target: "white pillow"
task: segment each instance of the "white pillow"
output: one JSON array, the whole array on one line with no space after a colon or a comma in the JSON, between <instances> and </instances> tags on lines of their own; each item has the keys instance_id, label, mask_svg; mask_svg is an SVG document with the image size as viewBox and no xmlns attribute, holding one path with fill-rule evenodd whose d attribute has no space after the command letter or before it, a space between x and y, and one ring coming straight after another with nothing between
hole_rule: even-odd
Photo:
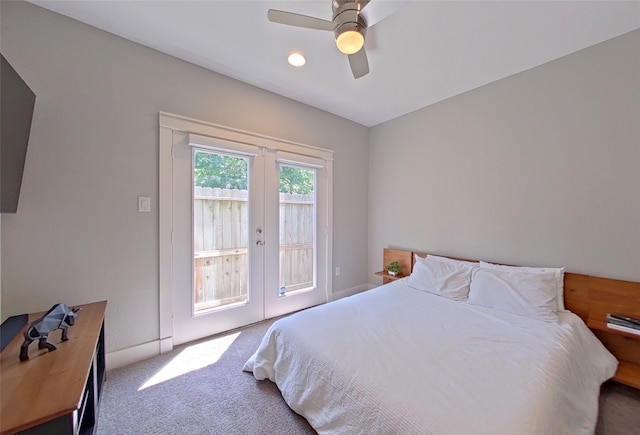
<instances>
[{"instance_id":1,"label":"white pillow","mask_svg":"<svg viewBox=\"0 0 640 435\"><path fill-rule=\"evenodd\" d=\"M536 318L547 321L558 321L556 295L556 278L555 273L508 271L490 268L477 268L473 274L468 301L470 303L516 314Z\"/></svg>"},{"instance_id":2,"label":"white pillow","mask_svg":"<svg viewBox=\"0 0 640 435\"><path fill-rule=\"evenodd\" d=\"M534 273L542 273L544 274L554 272L556 279L556 293L557 311L565 311L564 300L564 278L565 268L527 267L521 267L501 265L480 261L480 267L485 268L508 271Z\"/></svg>"},{"instance_id":3,"label":"white pillow","mask_svg":"<svg viewBox=\"0 0 640 435\"><path fill-rule=\"evenodd\" d=\"M465 300L469 292L469 286L471 282L472 267L464 266L442 262L434 261L426 261L422 258L415 262L411 275L407 279L407 285L417 289L448 298L454 300Z\"/></svg>"},{"instance_id":4,"label":"white pillow","mask_svg":"<svg viewBox=\"0 0 640 435\"><path fill-rule=\"evenodd\" d=\"M451 259L453 258L439 256L428 254L427 257L423 258L417 256L415 257L422 260L431 261L437 261L461 266L470 267L478 267L478 262L473 262L461 260Z\"/></svg>"}]
</instances>

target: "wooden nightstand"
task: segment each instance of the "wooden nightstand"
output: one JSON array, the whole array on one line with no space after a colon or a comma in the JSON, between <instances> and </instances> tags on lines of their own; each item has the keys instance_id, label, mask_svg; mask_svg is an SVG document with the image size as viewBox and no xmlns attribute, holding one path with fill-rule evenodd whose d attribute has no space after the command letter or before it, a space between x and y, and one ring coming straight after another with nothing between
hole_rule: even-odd
<instances>
[{"instance_id":1,"label":"wooden nightstand","mask_svg":"<svg viewBox=\"0 0 640 435\"><path fill-rule=\"evenodd\" d=\"M640 335L625 332L613 329L607 327L606 314L622 314L634 317L640 318L640 294L637 283L617 281L615 286L611 286L611 281L590 276L590 298L587 325L619 361L619 367L614 380L640 389Z\"/></svg>"},{"instance_id":2,"label":"wooden nightstand","mask_svg":"<svg viewBox=\"0 0 640 435\"><path fill-rule=\"evenodd\" d=\"M405 275L401 274L395 276L389 275L387 271L379 271L374 273L376 274L374 275L381 276L383 279L383 283L385 284L405 277L409 275Z\"/></svg>"},{"instance_id":3,"label":"wooden nightstand","mask_svg":"<svg viewBox=\"0 0 640 435\"><path fill-rule=\"evenodd\" d=\"M383 252L383 266L385 267L395 260L401 265L402 269L398 276L392 276L388 274L386 270L375 272L375 275L383 277L383 284L385 284L405 277L411 274L413 263L413 253L409 251L389 249L385 248Z\"/></svg>"}]
</instances>

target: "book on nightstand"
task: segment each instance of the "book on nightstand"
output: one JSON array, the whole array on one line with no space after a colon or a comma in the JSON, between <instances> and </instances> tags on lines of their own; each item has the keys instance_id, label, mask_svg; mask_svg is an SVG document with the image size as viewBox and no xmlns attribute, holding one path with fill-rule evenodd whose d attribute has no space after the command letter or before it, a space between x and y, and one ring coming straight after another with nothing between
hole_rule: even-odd
<instances>
[{"instance_id":1,"label":"book on nightstand","mask_svg":"<svg viewBox=\"0 0 640 435\"><path fill-rule=\"evenodd\" d=\"M626 332L633 334L640 335L640 319L635 318L623 315L615 314L607 314L606 319L608 329L609 328Z\"/></svg>"}]
</instances>

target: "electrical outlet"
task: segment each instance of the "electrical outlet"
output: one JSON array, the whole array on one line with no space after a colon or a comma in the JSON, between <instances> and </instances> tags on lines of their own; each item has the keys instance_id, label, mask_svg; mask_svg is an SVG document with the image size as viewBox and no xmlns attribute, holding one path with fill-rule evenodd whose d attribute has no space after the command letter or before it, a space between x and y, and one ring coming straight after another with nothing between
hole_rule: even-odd
<instances>
[{"instance_id":1,"label":"electrical outlet","mask_svg":"<svg viewBox=\"0 0 640 435\"><path fill-rule=\"evenodd\" d=\"M340 266L336 266L335 270L335 274L336 278L338 276L340 276L341 270L340 271Z\"/></svg>"}]
</instances>

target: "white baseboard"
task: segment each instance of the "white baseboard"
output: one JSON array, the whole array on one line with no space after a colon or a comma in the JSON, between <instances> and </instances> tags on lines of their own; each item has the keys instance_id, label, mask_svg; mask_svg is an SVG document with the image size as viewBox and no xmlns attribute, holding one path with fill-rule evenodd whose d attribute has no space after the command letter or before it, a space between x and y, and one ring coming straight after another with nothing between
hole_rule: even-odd
<instances>
[{"instance_id":1,"label":"white baseboard","mask_svg":"<svg viewBox=\"0 0 640 435\"><path fill-rule=\"evenodd\" d=\"M375 286L368 284L365 284L347 289L342 290L333 292L330 300L332 301L353 295L370 289Z\"/></svg>"},{"instance_id":2,"label":"white baseboard","mask_svg":"<svg viewBox=\"0 0 640 435\"><path fill-rule=\"evenodd\" d=\"M160 339L146 343L128 348L107 353L105 357L106 361L106 369L111 370L160 355L161 343Z\"/></svg>"}]
</instances>

